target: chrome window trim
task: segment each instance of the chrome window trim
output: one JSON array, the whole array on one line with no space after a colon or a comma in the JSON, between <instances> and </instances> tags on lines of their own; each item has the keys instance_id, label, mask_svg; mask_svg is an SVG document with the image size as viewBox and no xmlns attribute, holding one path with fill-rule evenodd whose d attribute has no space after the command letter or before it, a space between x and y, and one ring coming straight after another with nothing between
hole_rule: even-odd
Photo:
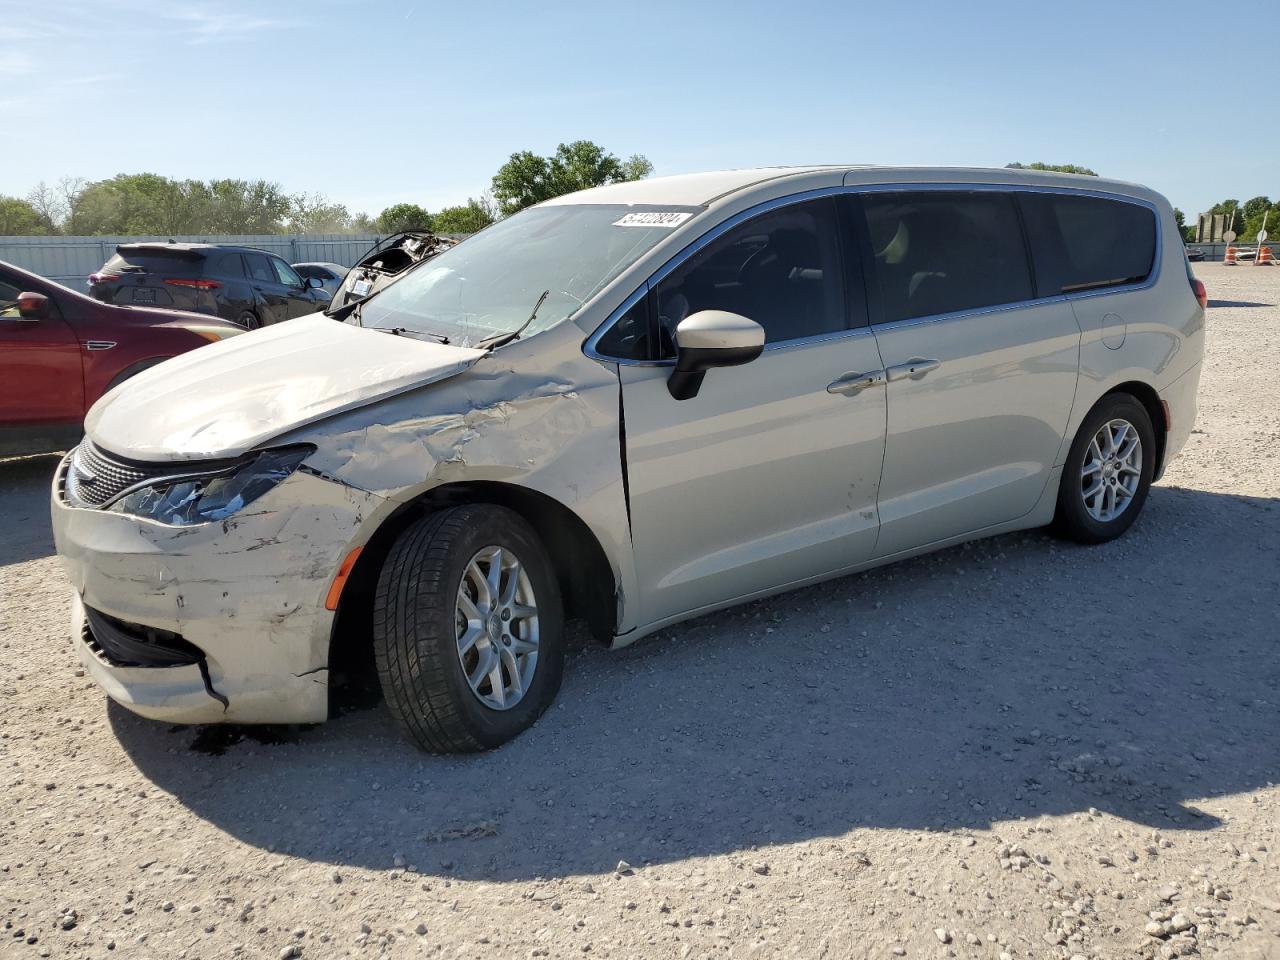
<instances>
[{"instance_id":1,"label":"chrome window trim","mask_svg":"<svg viewBox=\"0 0 1280 960\"><path fill-rule=\"evenodd\" d=\"M1153 287L1161 275L1164 246L1159 211L1153 202L1140 198L1096 189L1033 184L971 183L949 182L897 182L877 184L855 184L819 188L765 201L716 224L676 253L614 310L584 342L583 351L587 357L604 363L642 367L671 367L676 360L638 360L607 356L596 351L597 344L607 330L638 301L681 265L727 231L752 218L785 206L829 196L913 192L937 192L941 191L1027 193L1090 197L1133 204L1148 209L1154 218L1155 246L1151 271L1143 281L1090 290L1051 294L1022 301L872 324L837 332L766 344L765 352L829 340L842 340L853 334L1009 311L1047 303L1140 291Z\"/></svg>"},{"instance_id":2,"label":"chrome window trim","mask_svg":"<svg viewBox=\"0 0 1280 960\"><path fill-rule=\"evenodd\" d=\"M1029 308L1068 300L1067 295L1058 294L1038 298L944 313L871 324L872 328L877 331L885 331L912 326L943 322L952 320Z\"/></svg>"},{"instance_id":3,"label":"chrome window trim","mask_svg":"<svg viewBox=\"0 0 1280 960\"><path fill-rule=\"evenodd\" d=\"M816 344L849 340L860 337L873 335L870 326L860 326L839 331L817 334L811 336L775 342L764 347L764 353L770 353L804 347ZM664 363L672 363L675 361L664 361Z\"/></svg>"}]
</instances>

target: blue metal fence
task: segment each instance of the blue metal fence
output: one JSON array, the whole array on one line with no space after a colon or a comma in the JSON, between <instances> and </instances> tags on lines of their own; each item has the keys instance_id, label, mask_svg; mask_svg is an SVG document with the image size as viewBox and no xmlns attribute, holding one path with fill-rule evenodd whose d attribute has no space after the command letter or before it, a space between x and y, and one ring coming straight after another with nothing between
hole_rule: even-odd
<instances>
[{"instance_id":1,"label":"blue metal fence","mask_svg":"<svg viewBox=\"0 0 1280 960\"><path fill-rule=\"evenodd\" d=\"M81 290L88 275L100 269L119 244L144 241L163 241L203 242L255 247L277 254L291 263L319 261L331 262L349 266L386 235L372 234L316 234L312 235L284 235L128 236L85 237L51 236L0 237L0 260Z\"/></svg>"}]
</instances>

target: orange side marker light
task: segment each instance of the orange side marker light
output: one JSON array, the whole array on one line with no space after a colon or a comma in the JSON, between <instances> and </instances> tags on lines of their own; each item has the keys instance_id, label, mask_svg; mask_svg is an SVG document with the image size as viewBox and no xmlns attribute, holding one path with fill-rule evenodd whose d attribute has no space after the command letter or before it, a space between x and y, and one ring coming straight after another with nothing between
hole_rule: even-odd
<instances>
[{"instance_id":1,"label":"orange side marker light","mask_svg":"<svg viewBox=\"0 0 1280 960\"><path fill-rule=\"evenodd\" d=\"M339 568L330 586L325 603L325 609L336 612L345 585L364 547L360 545L351 551L346 557Z\"/></svg>"}]
</instances>

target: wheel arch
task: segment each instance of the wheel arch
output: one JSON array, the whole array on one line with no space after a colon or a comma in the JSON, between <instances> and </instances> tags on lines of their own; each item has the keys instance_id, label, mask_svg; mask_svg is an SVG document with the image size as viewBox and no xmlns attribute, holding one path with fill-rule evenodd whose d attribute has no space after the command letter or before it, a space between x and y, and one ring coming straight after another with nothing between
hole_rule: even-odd
<instances>
[{"instance_id":1,"label":"wheel arch","mask_svg":"<svg viewBox=\"0 0 1280 960\"><path fill-rule=\"evenodd\" d=\"M133 362L118 372L111 378L103 391L104 394L136 375L173 357L167 355L147 358Z\"/></svg>"},{"instance_id":2,"label":"wheel arch","mask_svg":"<svg viewBox=\"0 0 1280 960\"><path fill-rule=\"evenodd\" d=\"M597 641L610 643L617 628L617 580L602 544L584 521L568 507L548 495L518 485L492 481L470 481L444 484L429 490L390 513L365 544L346 583L334 621L330 643L330 670L358 673L372 661L370 626L378 577L385 560L400 533L415 520L444 508L469 503L493 504L513 510L532 526L553 560L565 605L565 619L580 618L586 621Z\"/></svg>"},{"instance_id":3,"label":"wheel arch","mask_svg":"<svg viewBox=\"0 0 1280 960\"><path fill-rule=\"evenodd\" d=\"M1164 469L1168 430L1169 426L1163 404L1158 393L1153 386L1142 381L1130 380L1116 385L1103 394L1094 405L1095 409L1108 395L1127 394L1141 403L1148 413L1156 440L1156 450L1155 467L1152 477L1153 482L1159 479Z\"/></svg>"}]
</instances>

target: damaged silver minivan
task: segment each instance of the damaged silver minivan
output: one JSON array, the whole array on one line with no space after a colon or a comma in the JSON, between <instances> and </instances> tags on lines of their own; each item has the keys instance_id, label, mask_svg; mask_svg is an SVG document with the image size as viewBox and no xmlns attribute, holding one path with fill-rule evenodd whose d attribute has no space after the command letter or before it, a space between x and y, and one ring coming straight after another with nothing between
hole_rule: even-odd
<instances>
[{"instance_id":1,"label":"damaged silver minivan","mask_svg":"<svg viewBox=\"0 0 1280 960\"><path fill-rule=\"evenodd\" d=\"M417 743L438 752L492 748L528 728L553 699L562 680L565 620L583 618L602 642L618 647L684 618L982 536L1050 524L1071 539L1097 543L1121 535L1140 514L1150 484L1187 440L1195 415L1204 333L1204 288L1191 276L1168 202L1146 188L1094 178L1007 170L811 167L716 172L613 185L555 199L511 217L421 264L364 301L211 345L148 370L103 397L88 414L85 441L59 465L51 498L56 543L74 589L72 641L88 671L116 701L145 716L178 722L317 722L327 717L331 669L342 651L372 652L389 709Z\"/></svg>"}]
</instances>

